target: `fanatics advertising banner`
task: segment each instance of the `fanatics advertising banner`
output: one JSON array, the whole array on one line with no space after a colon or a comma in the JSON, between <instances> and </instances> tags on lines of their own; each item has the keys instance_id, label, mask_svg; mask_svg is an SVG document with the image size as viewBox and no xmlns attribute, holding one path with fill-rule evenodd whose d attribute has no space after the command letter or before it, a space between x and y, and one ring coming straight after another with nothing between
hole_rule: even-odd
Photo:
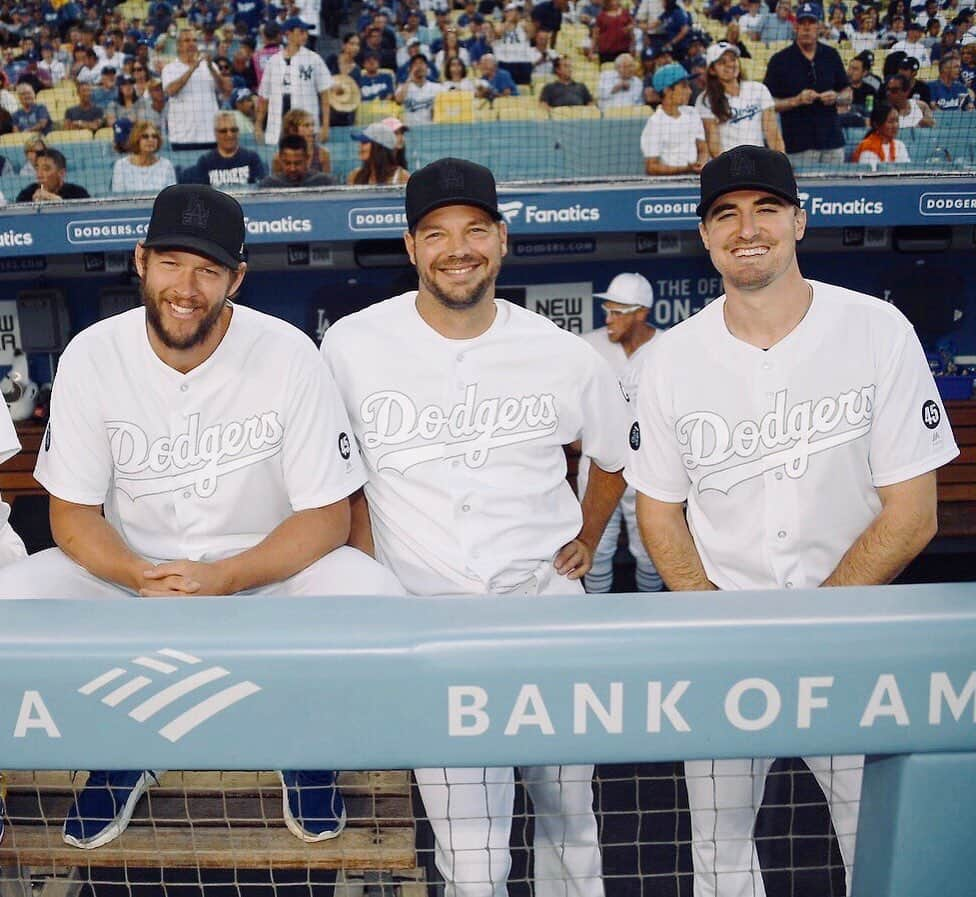
<instances>
[{"instance_id":1,"label":"fanatics advertising banner","mask_svg":"<svg viewBox=\"0 0 976 897\"><path fill-rule=\"evenodd\" d=\"M690 758L976 751L976 584L952 584L778 592L546 598L331 598L291 600L250 597L124 601L1 601L0 609L0 768L361 769L663 760Z\"/></svg>"},{"instance_id":2,"label":"fanatics advertising banner","mask_svg":"<svg viewBox=\"0 0 976 897\"><path fill-rule=\"evenodd\" d=\"M500 191L500 208L514 236L570 236L589 233L695 230L698 222L695 210L699 198L697 184L685 183L673 187L630 182L620 186L553 187L544 191ZM976 191L970 179L948 177L937 179L865 179L848 182L800 182L800 198L813 227L878 226L976 223ZM372 191L342 190L315 194L304 191L241 196L247 218L249 244L345 241L398 237L406 228L402 191L375 187ZM152 202L111 201L9 206L0 212L0 258L51 255L131 249L146 232ZM579 244L573 251L587 252L586 244Z\"/></svg>"}]
</instances>

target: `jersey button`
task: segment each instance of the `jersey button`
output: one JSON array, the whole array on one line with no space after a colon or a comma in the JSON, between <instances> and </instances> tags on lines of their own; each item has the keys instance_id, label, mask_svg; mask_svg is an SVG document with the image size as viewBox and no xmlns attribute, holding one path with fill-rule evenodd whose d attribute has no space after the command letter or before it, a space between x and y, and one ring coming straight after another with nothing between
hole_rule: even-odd
<instances>
[{"instance_id":1,"label":"jersey button","mask_svg":"<svg viewBox=\"0 0 976 897\"><path fill-rule=\"evenodd\" d=\"M187 392L189 387L186 383L182 383L180 387L181 392Z\"/></svg>"},{"instance_id":2,"label":"jersey button","mask_svg":"<svg viewBox=\"0 0 976 897\"><path fill-rule=\"evenodd\" d=\"M777 536L781 540L786 538L787 534L786 530L782 530L778 531Z\"/></svg>"},{"instance_id":3,"label":"jersey button","mask_svg":"<svg viewBox=\"0 0 976 897\"><path fill-rule=\"evenodd\" d=\"M770 362L766 361L767 362L763 362L761 366L762 370L768 371L772 368L772 364Z\"/></svg>"},{"instance_id":4,"label":"jersey button","mask_svg":"<svg viewBox=\"0 0 976 897\"><path fill-rule=\"evenodd\" d=\"M784 475L782 471L777 471L775 474L775 479L778 480L782 480Z\"/></svg>"},{"instance_id":5,"label":"jersey button","mask_svg":"<svg viewBox=\"0 0 976 897\"><path fill-rule=\"evenodd\" d=\"M464 353L463 352L457 354L456 359L457 362L463 362L464 358Z\"/></svg>"},{"instance_id":6,"label":"jersey button","mask_svg":"<svg viewBox=\"0 0 976 897\"><path fill-rule=\"evenodd\" d=\"M789 589L793 588L793 584L792 581L788 581L784 584L787 589Z\"/></svg>"},{"instance_id":7,"label":"jersey button","mask_svg":"<svg viewBox=\"0 0 976 897\"><path fill-rule=\"evenodd\" d=\"M463 504L460 509L464 512L468 512L471 510L471 506L468 504Z\"/></svg>"},{"instance_id":8,"label":"jersey button","mask_svg":"<svg viewBox=\"0 0 976 897\"><path fill-rule=\"evenodd\" d=\"M191 492L186 490L183 494L183 498L186 499L190 499L191 497Z\"/></svg>"}]
</instances>

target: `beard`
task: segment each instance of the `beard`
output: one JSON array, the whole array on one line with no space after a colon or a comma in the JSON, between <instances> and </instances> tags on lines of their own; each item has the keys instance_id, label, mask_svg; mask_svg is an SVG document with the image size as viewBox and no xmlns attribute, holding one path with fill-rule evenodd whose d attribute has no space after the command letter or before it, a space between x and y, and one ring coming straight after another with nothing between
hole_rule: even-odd
<instances>
[{"instance_id":1,"label":"beard","mask_svg":"<svg viewBox=\"0 0 976 897\"><path fill-rule=\"evenodd\" d=\"M226 298L215 305L190 333L180 337L174 335L166 330L160 309L161 304L164 300L159 294L147 287L145 283L140 282L140 295L146 311L147 321L154 334L166 348L179 351L193 348L203 343L211 333L219 320L227 301Z\"/></svg>"},{"instance_id":2,"label":"beard","mask_svg":"<svg viewBox=\"0 0 976 897\"><path fill-rule=\"evenodd\" d=\"M474 285L466 295L457 296L441 288L427 272L417 274L422 285L443 307L454 310L464 310L478 305L493 289L495 280L500 269L500 264L487 272L483 278Z\"/></svg>"}]
</instances>

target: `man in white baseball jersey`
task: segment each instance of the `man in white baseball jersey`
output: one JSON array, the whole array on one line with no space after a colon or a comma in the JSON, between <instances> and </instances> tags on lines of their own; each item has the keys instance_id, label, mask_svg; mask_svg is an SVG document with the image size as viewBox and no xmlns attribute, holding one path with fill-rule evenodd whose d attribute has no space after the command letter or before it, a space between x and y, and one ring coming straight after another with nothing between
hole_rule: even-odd
<instances>
[{"instance_id":1,"label":"man in white baseball jersey","mask_svg":"<svg viewBox=\"0 0 976 897\"><path fill-rule=\"evenodd\" d=\"M344 398L369 474L363 495L353 500L353 544L371 549L415 595L577 595L604 526L624 489L620 475L631 418L616 379L606 362L587 344L542 317L495 297L495 284L506 249L507 228L498 210L494 177L480 165L448 157L413 173L406 187L407 251L418 272L421 287L342 319L328 329L321 348ZM435 858L451 897L504 897L511 860L508 849L513 807L513 769L422 769L415 772L436 839ZM597 829L592 807L592 765L523 768L521 776L536 809L535 850L536 893L545 897L600 897L603 893ZM578 440L594 463L581 508L567 481L564 446Z\"/></svg>"},{"instance_id":2,"label":"man in white baseball jersey","mask_svg":"<svg viewBox=\"0 0 976 897\"><path fill-rule=\"evenodd\" d=\"M788 158L764 147L740 146L708 162L701 175L700 234L713 263L723 277L726 293L692 318L655 338L646 351L637 402L640 433L627 467L627 479L638 491L637 510L642 536L658 570L671 590L789 589L889 583L929 542L937 527L936 469L958 454L936 387L911 324L891 304L839 287L803 279L795 251L807 225ZM696 897L765 894L751 833L771 759L685 762L692 826ZM863 757L804 758L825 792L845 865L850 891Z\"/></svg>"},{"instance_id":3,"label":"man in white baseball jersey","mask_svg":"<svg viewBox=\"0 0 976 897\"><path fill-rule=\"evenodd\" d=\"M178 58L164 67L161 74L163 88L168 96L167 111L168 136L173 150L213 149L216 145L211 123L218 110L216 94L218 85L224 77L207 54L200 54L195 33L188 28L178 34Z\"/></svg>"},{"instance_id":4,"label":"man in white baseball jersey","mask_svg":"<svg viewBox=\"0 0 976 897\"><path fill-rule=\"evenodd\" d=\"M27 553L23 542L10 525L9 520L11 507L0 498L0 568L25 557ZM0 464L19 453L21 447L7 405L1 402L2 408L0 415ZM4 801L5 793L2 773L0 773L0 841L2 841L4 830Z\"/></svg>"},{"instance_id":5,"label":"man in white baseball jersey","mask_svg":"<svg viewBox=\"0 0 976 897\"><path fill-rule=\"evenodd\" d=\"M348 496L365 482L363 466L351 446L349 422L333 380L309 338L288 323L230 302L245 277L243 210L233 198L208 186L176 185L161 192L155 201L146 239L134 252L145 307L103 320L78 334L63 353L52 393L50 421L38 457L35 478L50 492L52 533L58 545L0 571L0 598L124 598L144 596L403 594L393 575L360 551L345 546L351 525ZM137 801L157 776L153 771L94 772L65 819L64 839L87 850L109 842L125 830ZM290 830L306 842L334 838L344 826L345 812L331 772L282 772L284 817ZM140 694L118 697L137 706Z\"/></svg>"},{"instance_id":6,"label":"man in white baseball jersey","mask_svg":"<svg viewBox=\"0 0 976 897\"><path fill-rule=\"evenodd\" d=\"M593 295L602 300L607 322L605 326L583 334L583 338L605 358L620 381L624 383L629 360L652 339L656 331L646 320L654 299L653 289L646 278L637 273L621 273L613 278L605 292ZM636 519L636 492L628 485L620 503L614 511L593 556L591 568L583 580L588 593L607 593L611 591L613 578L613 564L622 526L626 527L628 548L636 563L636 585L639 592L661 591L662 582L647 554L640 537ZM588 477L589 459L581 457L578 480L579 494L584 494Z\"/></svg>"},{"instance_id":7,"label":"man in white baseball jersey","mask_svg":"<svg viewBox=\"0 0 976 897\"><path fill-rule=\"evenodd\" d=\"M259 86L255 138L259 142L263 141L270 146L277 146L280 136L282 121L286 113L292 109L303 109L314 119L319 141L324 143L328 140L329 126L329 91L332 85L332 77L322 57L306 48L309 25L296 15L281 24L286 43L280 52L269 58L265 65Z\"/></svg>"}]
</instances>

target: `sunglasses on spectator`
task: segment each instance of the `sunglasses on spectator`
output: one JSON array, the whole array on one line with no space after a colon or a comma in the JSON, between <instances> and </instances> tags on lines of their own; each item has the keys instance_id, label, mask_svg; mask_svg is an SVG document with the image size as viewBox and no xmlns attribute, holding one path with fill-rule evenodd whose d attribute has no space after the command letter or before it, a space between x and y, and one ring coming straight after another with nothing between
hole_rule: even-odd
<instances>
[{"instance_id":1,"label":"sunglasses on spectator","mask_svg":"<svg viewBox=\"0 0 976 897\"><path fill-rule=\"evenodd\" d=\"M608 304L604 303L601 306L607 318L631 314L645 307L641 305L637 304L626 306L619 308L610 307Z\"/></svg>"},{"instance_id":2,"label":"sunglasses on spectator","mask_svg":"<svg viewBox=\"0 0 976 897\"><path fill-rule=\"evenodd\" d=\"M235 126L236 127L227 127L217 128L217 133L239 133L240 128Z\"/></svg>"}]
</instances>

